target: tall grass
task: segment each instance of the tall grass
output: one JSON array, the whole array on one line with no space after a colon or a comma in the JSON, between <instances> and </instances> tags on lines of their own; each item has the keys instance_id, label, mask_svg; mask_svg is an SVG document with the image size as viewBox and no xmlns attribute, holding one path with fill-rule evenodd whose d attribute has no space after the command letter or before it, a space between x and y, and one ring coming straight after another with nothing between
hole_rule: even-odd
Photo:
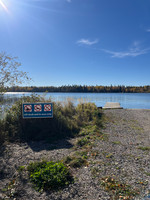
<instances>
[{"instance_id":1,"label":"tall grass","mask_svg":"<svg viewBox=\"0 0 150 200\"><path fill-rule=\"evenodd\" d=\"M68 102L64 104L53 102L53 118L37 119L22 119L22 102L47 102L43 97L33 95L29 97L24 97L19 100L7 111L5 119L0 120L0 143L7 141L15 142L16 141L44 140L48 140L52 141L66 137L72 137L78 134L81 129L82 128L88 125L95 125L99 127L101 124L101 118L102 114L95 104L91 103L80 103L75 107L73 103L68 100Z\"/></svg>"}]
</instances>

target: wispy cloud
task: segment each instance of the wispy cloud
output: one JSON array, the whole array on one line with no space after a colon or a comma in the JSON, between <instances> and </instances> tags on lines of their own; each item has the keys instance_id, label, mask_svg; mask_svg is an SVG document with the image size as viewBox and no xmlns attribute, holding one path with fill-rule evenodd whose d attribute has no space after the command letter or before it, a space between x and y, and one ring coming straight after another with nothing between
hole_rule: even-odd
<instances>
[{"instance_id":1,"label":"wispy cloud","mask_svg":"<svg viewBox=\"0 0 150 200\"><path fill-rule=\"evenodd\" d=\"M142 48L140 47L140 43L139 41L135 41L130 48L126 51L113 51L105 49L100 49L103 51L109 54L111 54L111 57L117 58L132 57L136 57L141 55L146 54L149 52L150 48Z\"/></svg>"},{"instance_id":2,"label":"wispy cloud","mask_svg":"<svg viewBox=\"0 0 150 200\"><path fill-rule=\"evenodd\" d=\"M111 57L121 58L128 57L134 57L148 53L148 52L150 49L149 47L148 49L144 49L140 50L136 51L138 50L133 51L135 50L123 52L112 51L104 49L103 50L103 51L112 55Z\"/></svg>"},{"instance_id":3,"label":"wispy cloud","mask_svg":"<svg viewBox=\"0 0 150 200\"><path fill-rule=\"evenodd\" d=\"M96 39L92 41L91 41L88 39L81 39L77 41L77 44L81 44L90 46L94 44L98 43L98 39Z\"/></svg>"},{"instance_id":4,"label":"wispy cloud","mask_svg":"<svg viewBox=\"0 0 150 200\"><path fill-rule=\"evenodd\" d=\"M148 32L150 32L150 28L149 28L145 30Z\"/></svg>"},{"instance_id":5,"label":"wispy cloud","mask_svg":"<svg viewBox=\"0 0 150 200\"><path fill-rule=\"evenodd\" d=\"M65 0L69 3L71 3L71 0Z\"/></svg>"}]
</instances>

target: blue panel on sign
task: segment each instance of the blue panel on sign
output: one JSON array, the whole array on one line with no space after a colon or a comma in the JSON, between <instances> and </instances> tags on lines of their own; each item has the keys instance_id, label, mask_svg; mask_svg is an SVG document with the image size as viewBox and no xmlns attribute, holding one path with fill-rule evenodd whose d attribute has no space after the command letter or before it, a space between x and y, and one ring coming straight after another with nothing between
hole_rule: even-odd
<instances>
[{"instance_id":1,"label":"blue panel on sign","mask_svg":"<svg viewBox=\"0 0 150 200\"><path fill-rule=\"evenodd\" d=\"M51 103L24 103L23 102L22 107L23 118L52 118L53 116L53 104Z\"/></svg>"}]
</instances>

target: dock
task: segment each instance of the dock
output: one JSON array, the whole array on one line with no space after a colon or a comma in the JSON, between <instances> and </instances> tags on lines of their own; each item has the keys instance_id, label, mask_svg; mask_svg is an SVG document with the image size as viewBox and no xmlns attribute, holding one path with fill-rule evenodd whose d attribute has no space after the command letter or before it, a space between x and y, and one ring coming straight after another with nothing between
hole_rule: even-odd
<instances>
[{"instance_id":1,"label":"dock","mask_svg":"<svg viewBox=\"0 0 150 200\"><path fill-rule=\"evenodd\" d=\"M124 108L120 106L120 103L116 102L107 102L103 108L104 109L122 109Z\"/></svg>"}]
</instances>

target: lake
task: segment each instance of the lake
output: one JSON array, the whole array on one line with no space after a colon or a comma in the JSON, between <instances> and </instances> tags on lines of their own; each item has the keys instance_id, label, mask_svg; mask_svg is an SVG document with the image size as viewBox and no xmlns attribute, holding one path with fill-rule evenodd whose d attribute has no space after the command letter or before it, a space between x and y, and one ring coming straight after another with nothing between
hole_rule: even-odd
<instances>
[{"instance_id":1,"label":"lake","mask_svg":"<svg viewBox=\"0 0 150 200\"><path fill-rule=\"evenodd\" d=\"M102 107L104 106L106 102L119 102L121 105L121 107L129 109L150 109L150 93L35 93L39 95L45 96L46 100L47 99L51 98L53 102L54 101L66 102L68 100L66 99L71 99L76 106L80 101L91 102L95 103L98 107ZM4 95L5 105L8 104L12 104L18 99L23 96L28 96L32 94L33 93L28 93L10 92L5 94Z\"/></svg>"}]
</instances>

